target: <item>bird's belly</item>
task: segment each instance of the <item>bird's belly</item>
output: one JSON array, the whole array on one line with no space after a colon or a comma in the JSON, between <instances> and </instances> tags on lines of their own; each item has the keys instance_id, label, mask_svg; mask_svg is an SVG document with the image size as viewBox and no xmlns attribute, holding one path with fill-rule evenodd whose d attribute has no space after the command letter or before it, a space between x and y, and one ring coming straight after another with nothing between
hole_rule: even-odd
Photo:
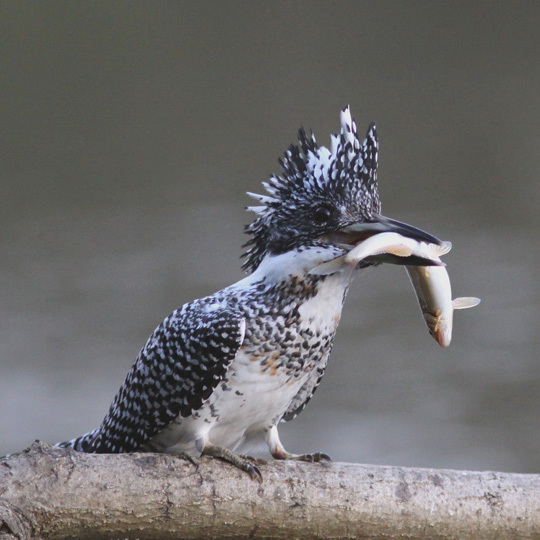
<instances>
[{"instance_id":1,"label":"bird's belly","mask_svg":"<svg viewBox=\"0 0 540 540\"><path fill-rule=\"evenodd\" d=\"M256 441L264 439L264 433L281 418L291 401L298 392L309 374L292 376L283 369L276 368L272 362L250 354L242 349L229 368L226 380L221 383L201 408L185 418L179 418L158 434L146 445L149 450L165 452L181 452L198 453L206 441L235 451L247 441Z\"/></svg>"},{"instance_id":2,"label":"bird's belly","mask_svg":"<svg viewBox=\"0 0 540 540\"><path fill-rule=\"evenodd\" d=\"M146 444L146 449L168 452L196 452L202 449L206 441L234 450L239 448L249 439L258 439L281 419L291 403L309 377L314 375L322 359L327 357L340 318L347 281L343 276L330 276L320 288L319 293L302 304L298 311L298 317L289 322L287 318L290 314L283 314L273 318L255 320L246 333L246 341L229 367L225 380L221 382L201 408L185 418L178 418Z\"/></svg>"}]
</instances>

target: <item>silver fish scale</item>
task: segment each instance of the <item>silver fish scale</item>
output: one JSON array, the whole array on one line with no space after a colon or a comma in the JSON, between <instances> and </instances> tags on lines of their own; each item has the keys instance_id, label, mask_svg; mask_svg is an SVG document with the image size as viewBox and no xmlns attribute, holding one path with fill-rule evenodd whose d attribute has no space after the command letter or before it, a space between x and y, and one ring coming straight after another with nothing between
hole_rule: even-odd
<instances>
[{"instance_id":1,"label":"silver fish scale","mask_svg":"<svg viewBox=\"0 0 540 540\"><path fill-rule=\"evenodd\" d=\"M209 399L221 383L221 394L226 392L241 405L247 387L256 396L259 381L263 388L269 378L276 379L276 389L296 384L299 390L284 405L276 398L276 408L263 411L268 429L281 419L292 419L303 409L317 387L323 374L336 332L322 333L302 320L298 308L318 293L326 277L312 277L306 280L295 278L276 284L267 284L262 280L241 291L232 287L185 305L171 314L152 334L128 374L100 428L62 445L86 452L103 453L131 452L142 448L163 450L175 444L169 442L182 437L182 427L187 417L219 419L221 400ZM246 384L237 387L229 369L236 356L248 357L258 374ZM160 432L174 425L174 432L155 446L151 439L160 440ZM238 439L247 427L241 420L242 412L238 409ZM243 366L232 366L235 372ZM235 419L227 418L228 422L235 424Z\"/></svg>"}]
</instances>

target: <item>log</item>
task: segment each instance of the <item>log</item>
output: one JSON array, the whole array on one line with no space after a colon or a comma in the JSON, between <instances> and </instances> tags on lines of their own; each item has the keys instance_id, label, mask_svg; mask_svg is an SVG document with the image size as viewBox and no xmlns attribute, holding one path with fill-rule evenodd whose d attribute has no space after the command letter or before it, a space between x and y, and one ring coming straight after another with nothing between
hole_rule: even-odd
<instances>
[{"instance_id":1,"label":"log","mask_svg":"<svg viewBox=\"0 0 540 540\"><path fill-rule=\"evenodd\" d=\"M35 441L31 448L0 461L0 540L18 540L76 538L97 540L115 538L145 539L276 538L319 539L342 538L373 539L420 539L493 540L540 539L540 475L373 466L343 463L314 463L258 461L264 480L260 485L229 464L209 458L186 459L178 456L147 453L100 455L80 453Z\"/></svg>"}]
</instances>

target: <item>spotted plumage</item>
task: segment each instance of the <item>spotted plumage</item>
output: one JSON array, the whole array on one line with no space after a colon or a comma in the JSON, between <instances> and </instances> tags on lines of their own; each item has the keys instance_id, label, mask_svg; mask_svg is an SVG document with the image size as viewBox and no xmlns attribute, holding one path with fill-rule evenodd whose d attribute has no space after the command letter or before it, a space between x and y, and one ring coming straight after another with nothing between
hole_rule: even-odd
<instances>
[{"instance_id":1,"label":"spotted plumage","mask_svg":"<svg viewBox=\"0 0 540 540\"><path fill-rule=\"evenodd\" d=\"M268 195L249 194L261 205L249 208L259 216L246 230L249 235L244 268L251 273L245 279L212 295L189 303L175 311L156 328L134 363L100 427L83 436L61 444L87 453L145 451L202 453L226 459L259 479L260 474L255 466L233 452L262 441L266 442L272 455L279 459L324 459L325 454L297 455L287 453L279 441L277 423L291 419L301 412L314 393L325 371L347 291L358 269L348 268L326 276L309 274L315 267L347 253L359 241L382 230L394 230L415 238L437 241L422 231L381 216L377 182L378 143L375 124L369 126L365 140L360 141L354 122L347 107L341 114L341 133L332 137L330 149L318 146L313 136L300 129L298 146L291 146L280 161L283 172L263 184ZM363 265L384 262L415 263L411 260L372 257Z\"/></svg>"}]
</instances>

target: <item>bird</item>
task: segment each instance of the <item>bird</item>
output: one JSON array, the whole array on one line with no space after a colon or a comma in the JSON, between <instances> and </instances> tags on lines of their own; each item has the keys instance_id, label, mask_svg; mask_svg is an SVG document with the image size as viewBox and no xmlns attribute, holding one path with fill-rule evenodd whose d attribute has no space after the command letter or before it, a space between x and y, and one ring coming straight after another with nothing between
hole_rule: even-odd
<instances>
[{"instance_id":1,"label":"bird","mask_svg":"<svg viewBox=\"0 0 540 540\"><path fill-rule=\"evenodd\" d=\"M325 452L290 454L279 440L278 423L292 420L305 408L323 379L346 296L354 277L364 268L385 263L404 265L431 265L430 261L417 257L371 256L354 267L326 275L310 274L310 270L347 253L360 242L380 232L396 232L408 238L440 245L440 241L429 233L382 215L377 176L379 148L375 123L369 124L364 140L360 139L348 105L340 113L341 130L331 137L330 147L319 146L312 131L298 130L298 145L291 144L279 161L282 170L263 183L266 194L248 193L258 204L246 208L257 215L244 231L250 236L245 246L243 269L247 277L211 295L188 302L165 318L150 336L134 362L99 428L59 445L81 452L96 453L155 452L220 458L247 473L254 480L262 482L261 472L254 460L239 451L256 444L266 444L273 459L319 462L331 460Z\"/></svg>"}]
</instances>

